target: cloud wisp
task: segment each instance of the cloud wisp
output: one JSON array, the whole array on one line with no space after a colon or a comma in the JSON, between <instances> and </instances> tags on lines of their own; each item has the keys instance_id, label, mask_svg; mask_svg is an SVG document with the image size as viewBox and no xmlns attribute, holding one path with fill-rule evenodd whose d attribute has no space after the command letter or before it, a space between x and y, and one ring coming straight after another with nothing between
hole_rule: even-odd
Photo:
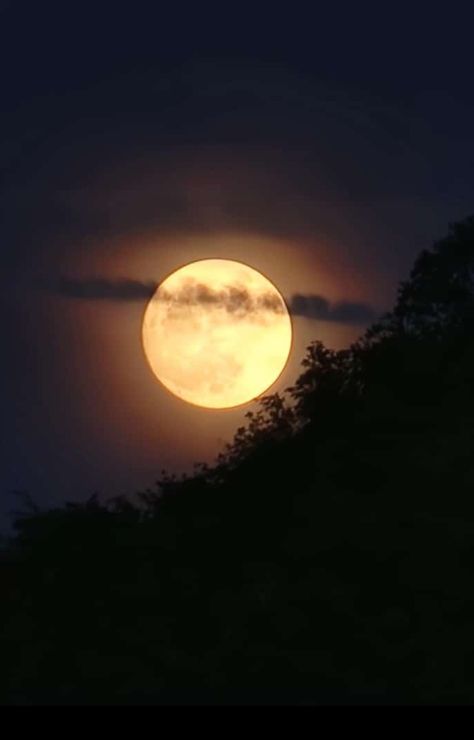
<instances>
[{"instance_id":1,"label":"cloud wisp","mask_svg":"<svg viewBox=\"0 0 474 740\"><path fill-rule=\"evenodd\" d=\"M194 283L181 286L178 290L173 292L161 290L156 300L164 301L175 306L188 306L197 305L221 307L233 314L245 314L263 310L279 313L283 313L283 305L279 297L270 292L253 295L244 287L230 285L224 290L214 290L201 283ZM125 278L113 280L102 278L79 279L61 276L57 281L49 281L41 285L51 293L72 299L87 300L100 300L116 302L131 302L151 299L158 285L157 281L143 281ZM348 324L361 324L368 323L376 318L376 312L372 306L364 302L340 301L332 303L323 296L316 294L298 294L291 295L287 303L291 316L314 320Z\"/></svg>"},{"instance_id":2,"label":"cloud wisp","mask_svg":"<svg viewBox=\"0 0 474 740\"><path fill-rule=\"evenodd\" d=\"M122 302L137 301L151 298L157 287L157 283L152 281L143 281L125 278L113 280L102 278L93 278L81 279L65 277L61 277L57 280L41 282L41 287L54 294L69 298L87 300L102 300L116 302Z\"/></svg>"},{"instance_id":3,"label":"cloud wisp","mask_svg":"<svg viewBox=\"0 0 474 740\"><path fill-rule=\"evenodd\" d=\"M242 316L263 311L279 314L284 313L284 303L278 296L271 292L253 293L243 286L237 285L230 285L220 290L214 290L205 284L195 282L182 285L173 292L163 289L157 294L156 299L173 307L190 306L211 306L225 309L230 314Z\"/></svg>"},{"instance_id":4,"label":"cloud wisp","mask_svg":"<svg viewBox=\"0 0 474 740\"><path fill-rule=\"evenodd\" d=\"M305 295L299 294L295 294L290 298L289 308L292 316L297 316L315 320L336 322L343 323L360 324L369 322L375 319L376 313L372 306L363 302L339 301L331 304L327 299L322 296L314 294Z\"/></svg>"}]
</instances>

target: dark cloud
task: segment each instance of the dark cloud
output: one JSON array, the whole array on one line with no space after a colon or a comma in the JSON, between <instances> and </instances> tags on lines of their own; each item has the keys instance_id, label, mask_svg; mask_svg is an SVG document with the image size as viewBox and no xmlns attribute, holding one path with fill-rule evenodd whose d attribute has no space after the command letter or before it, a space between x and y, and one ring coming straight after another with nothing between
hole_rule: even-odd
<instances>
[{"instance_id":1,"label":"dark cloud","mask_svg":"<svg viewBox=\"0 0 474 740\"><path fill-rule=\"evenodd\" d=\"M152 282L145 282L126 278L122 279L112 280L101 278L81 279L62 277L55 281L44 281L39 286L54 294L76 299L95 300L122 301L126 302L140 300L151 297L156 289L158 283Z\"/></svg>"},{"instance_id":2,"label":"dark cloud","mask_svg":"<svg viewBox=\"0 0 474 740\"><path fill-rule=\"evenodd\" d=\"M177 291L171 292L163 290L157 295L157 300L165 302L171 307L202 305L211 305L223 308L229 313L240 316L264 310L276 313L282 313L284 309L282 300L271 292L257 294L253 294L244 287L237 285L230 285L220 290L214 290L203 284L194 282L190 282L180 287Z\"/></svg>"},{"instance_id":3,"label":"dark cloud","mask_svg":"<svg viewBox=\"0 0 474 740\"><path fill-rule=\"evenodd\" d=\"M296 294L291 297L289 307L292 315L311 319L356 324L369 322L375 318L376 312L368 303L358 302L342 301L331 304L327 299L319 295L306 295Z\"/></svg>"},{"instance_id":4,"label":"dark cloud","mask_svg":"<svg viewBox=\"0 0 474 740\"><path fill-rule=\"evenodd\" d=\"M253 295L243 286L230 285L221 290L215 290L204 284L190 281L173 292L161 290L157 298L173 307L199 305L216 306L224 308L230 313L240 315L251 313L261 309L281 314L283 305L279 297L270 292ZM151 298L157 288L157 281L141 281L127 278L112 280L101 278L82 279L62 277L56 281L44 282L40 285L51 293L70 298L88 300L103 300L117 302L125 302L138 301ZM316 320L337 322L349 324L361 324L369 322L375 318L376 313L373 307L366 303L360 302L342 301L331 303L321 295L311 294L295 294L288 300L288 307L292 316Z\"/></svg>"}]
</instances>

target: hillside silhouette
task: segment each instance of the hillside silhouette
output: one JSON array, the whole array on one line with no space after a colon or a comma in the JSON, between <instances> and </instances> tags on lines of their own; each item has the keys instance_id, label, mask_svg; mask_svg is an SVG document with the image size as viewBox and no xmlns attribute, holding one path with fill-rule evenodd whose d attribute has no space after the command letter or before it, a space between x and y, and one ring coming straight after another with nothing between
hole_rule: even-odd
<instances>
[{"instance_id":1,"label":"hillside silhouette","mask_svg":"<svg viewBox=\"0 0 474 740\"><path fill-rule=\"evenodd\" d=\"M298 380L285 394L264 397L213 466L198 465L194 474L181 479L164 473L155 488L106 503L96 499L41 512L32 505L15 519L15 536L2 553L0 697L6 703L288 703L293 704L474 703L474 218L450 225L449 234L419 256L407 281L401 284L394 308L347 350L334 351L315 341L308 348Z\"/></svg>"}]
</instances>

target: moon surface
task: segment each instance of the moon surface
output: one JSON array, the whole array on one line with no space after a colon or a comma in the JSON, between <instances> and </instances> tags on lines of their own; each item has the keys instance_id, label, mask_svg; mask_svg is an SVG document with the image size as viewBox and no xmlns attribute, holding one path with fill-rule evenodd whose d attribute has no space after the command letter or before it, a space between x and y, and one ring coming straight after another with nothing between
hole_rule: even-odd
<instances>
[{"instance_id":1,"label":"moon surface","mask_svg":"<svg viewBox=\"0 0 474 740\"><path fill-rule=\"evenodd\" d=\"M292 344L292 324L284 299L270 280L246 264L226 259L202 259L188 264L176 270L160 284L146 307L142 328L143 348L150 367L157 378L171 393L189 403L207 408L224 409L244 404L263 394L277 379L286 365Z\"/></svg>"}]
</instances>

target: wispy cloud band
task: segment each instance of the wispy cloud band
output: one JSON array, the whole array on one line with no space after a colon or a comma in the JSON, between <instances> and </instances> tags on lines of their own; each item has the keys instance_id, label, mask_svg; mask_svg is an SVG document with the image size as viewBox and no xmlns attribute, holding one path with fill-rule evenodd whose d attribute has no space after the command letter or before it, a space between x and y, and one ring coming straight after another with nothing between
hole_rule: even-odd
<instances>
[{"instance_id":1,"label":"wispy cloud band","mask_svg":"<svg viewBox=\"0 0 474 740\"><path fill-rule=\"evenodd\" d=\"M93 278L81 279L64 277L54 280L41 282L41 287L51 293L69 298L87 300L101 300L119 302L137 301L150 298L156 289L158 283L151 281L143 281L125 278L113 280L102 278Z\"/></svg>"},{"instance_id":2,"label":"wispy cloud band","mask_svg":"<svg viewBox=\"0 0 474 740\"><path fill-rule=\"evenodd\" d=\"M278 313L282 312L283 306L279 298L270 292L253 296L244 287L230 286L224 290L213 290L204 284L196 283L191 285L184 286L175 292L160 291L159 299L178 305L202 305L223 307L230 313L245 313L260 310L266 310ZM157 287L157 281L143 281L125 278L113 280L102 278L89 278L85 279L62 277L57 280L42 283L42 287L52 293L73 299L86 300L100 300L116 302L130 302L151 299ZM314 320L353 324L363 324L372 321L377 313L372 306L363 302L341 301L332 303L323 296L316 294L298 294L291 295L287 303L292 316Z\"/></svg>"},{"instance_id":3,"label":"wispy cloud band","mask_svg":"<svg viewBox=\"0 0 474 740\"><path fill-rule=\"evenodd\" d=\"M376 313L372 306L363 302L340 301L331 304L327 299L322 296L314 294L305 295L299 294L294 294L291 298L289 306L292 315L311 319L337 322L344 323L365 323L369 322L375 318Z\"/></svg>"}]
</instances>

